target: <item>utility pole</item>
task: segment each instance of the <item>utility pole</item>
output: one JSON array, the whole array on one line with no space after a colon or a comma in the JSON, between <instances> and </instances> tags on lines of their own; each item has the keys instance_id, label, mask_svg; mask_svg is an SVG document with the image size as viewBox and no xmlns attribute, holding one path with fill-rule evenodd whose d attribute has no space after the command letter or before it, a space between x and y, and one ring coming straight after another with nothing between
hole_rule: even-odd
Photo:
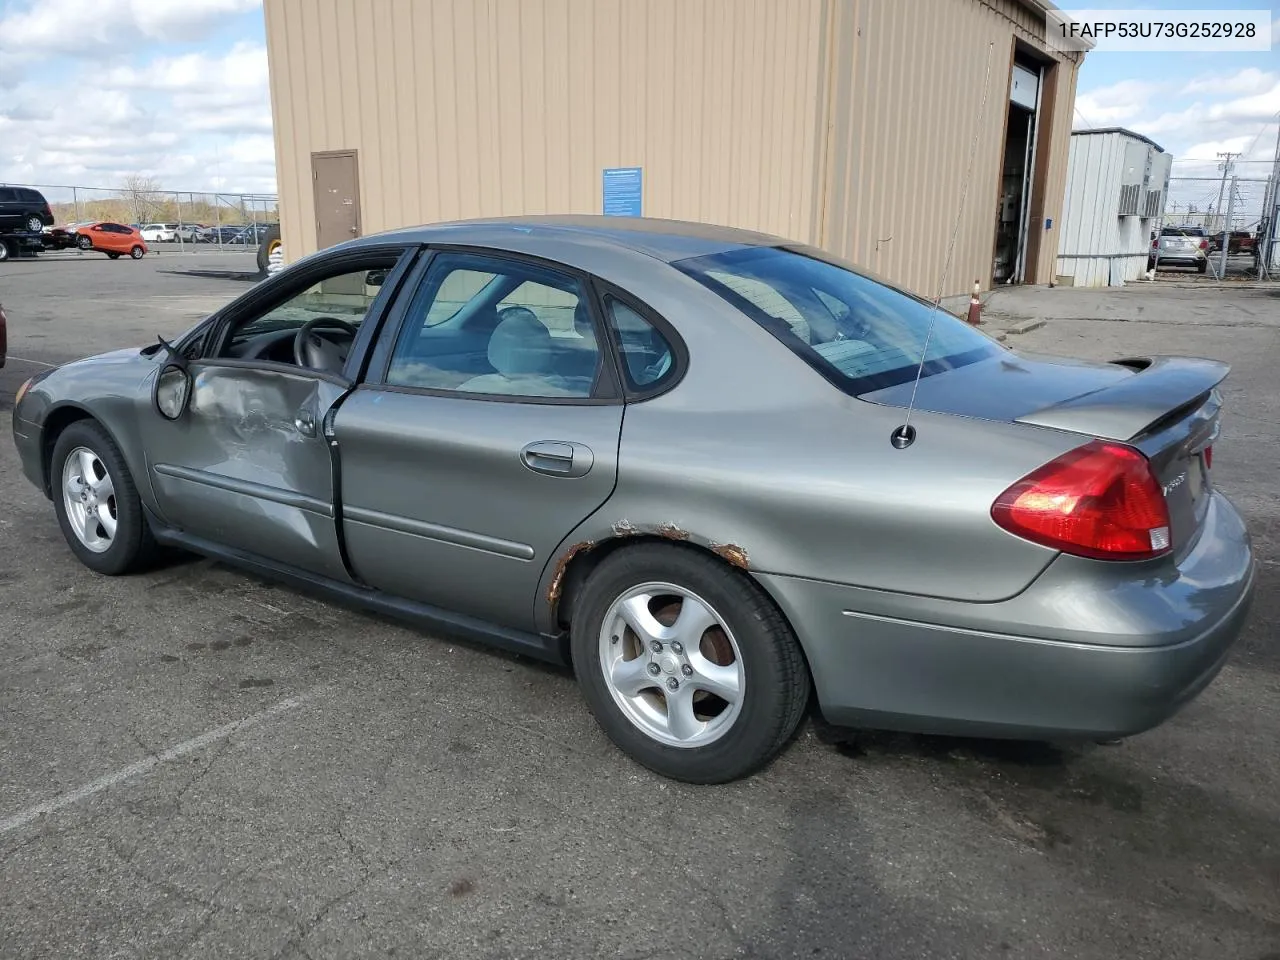
<instances>
[{"instance_id":1,"label":"utility pole","mask_svg":"<svg viewBox=\"0 0 1280 960\"><path fill-rule=\"evenodd\" d=\"M1237 178L1233 176L1231 182L1228 204L1227 218L1224 229L1220 254L1219 279L1225 278L1226 274L1231 228L1234 215L1237 189Z\"/></svg>"},{"instance_id":2,"label":"utility pole","mask_svg":"<svg viewBox=\"0 0 1280 960\"><path fill-rule=\"evenodd\" d=\"M1217 157L1224 158L1222 163L1219 164L1219 168L1223 173L1220 189L1216 206L1214 208L1215 212L1220 216L1222 211L1223 197L1228 177L1230 176L1234 166L1234 159L1241 156L1241 153L1222 152L1218 152Z\"/></svg>"}]
</instances>

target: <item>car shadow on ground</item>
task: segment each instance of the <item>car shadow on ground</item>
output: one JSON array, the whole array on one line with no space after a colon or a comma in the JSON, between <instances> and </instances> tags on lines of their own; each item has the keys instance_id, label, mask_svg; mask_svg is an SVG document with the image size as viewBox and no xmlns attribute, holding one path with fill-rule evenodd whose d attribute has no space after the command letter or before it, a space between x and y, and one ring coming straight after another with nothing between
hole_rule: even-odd
<instances>
[{"instance_id":1,"label":"car shadow on ground","mask_svg":"<svg viewBox=\"0 0 1280 960\"><path fill-rule=\"evenodd\" d=\"M158 270L157 273L175 276L191 277L201 279L216 279L246 282L255 282L264 279L264 275L256 271L219 270L211 269L189 269L185 270Z\"/></svg>"}]
</instances>

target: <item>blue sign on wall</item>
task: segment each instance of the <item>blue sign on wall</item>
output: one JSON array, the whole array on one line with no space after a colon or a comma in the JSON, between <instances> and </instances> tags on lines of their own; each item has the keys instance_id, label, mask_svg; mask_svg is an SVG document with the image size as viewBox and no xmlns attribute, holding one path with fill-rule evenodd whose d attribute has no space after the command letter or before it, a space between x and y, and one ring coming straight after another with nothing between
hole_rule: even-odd
<instances>
[{"instance_id":1,"label":"blue sign on wall","mask_svg":"<svg viewBox=\"0 0 1280 960\"><path fill-rule=\"evenodd\" d=\"M606 168L603 172L603 214L609 216L642 217L642 167L628 167L626 168Z\"/></svg>"}]
</instances>

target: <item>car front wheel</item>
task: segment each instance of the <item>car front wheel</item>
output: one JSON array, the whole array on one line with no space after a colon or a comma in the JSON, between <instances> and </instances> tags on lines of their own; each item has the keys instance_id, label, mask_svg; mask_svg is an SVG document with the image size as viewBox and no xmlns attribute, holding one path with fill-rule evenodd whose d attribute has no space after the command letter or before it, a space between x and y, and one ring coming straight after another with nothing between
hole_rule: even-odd
<instances>
[{"instance_id":1,"label":"car front wheel","mask_svg":"<svg viewBox=\"0 0 1280 960\"><path fill-rule=\"evenodd\" d=\"M592 713L613 742L637 762L662 775L689 783L724 783L750 775L778 755L798 725L809 702L811 680L800 646L787 623L759 586L743 572L691 548L664 544L645 544L622 549L606 558L590 575L574 608L571 630L572 655L579 682Z\"/></svg>"},{"instance_id":2,"label":"car front wheel","mask_svg":"<svg viewBox=\"0 0 1280 960\"><path fill-rule=\"evenodd\" d=\"M92 238L82 235L77 238L76 243L80 250L89 250L92 246Z\"/></svg>"},{"instance_id":3,"label":"car front wheel","mask_svg":"<svg viewBox=\"0 0 1280 960\"><path fill-rule=\"evenodd\" d=\"M144 252L141 246L136 245L131 248L130 257L136 260L140 259L144 256Z\"/></svg>"},{"instance_id":4,"label":"car front wheel","mask_svg":"<svg viewBox=\"0 0 1280 960\"><path fill-rule=\"evenodd\" d=\"M66 541L79 560L92 570L109 576L129 573L149 563L156 552L156 544L146 521L134 481L117 446L108 433L95 421L81 420L70 425L58 437L51 460L51 477L54 487L55 512Z\"/></svg>"}]
</instances>

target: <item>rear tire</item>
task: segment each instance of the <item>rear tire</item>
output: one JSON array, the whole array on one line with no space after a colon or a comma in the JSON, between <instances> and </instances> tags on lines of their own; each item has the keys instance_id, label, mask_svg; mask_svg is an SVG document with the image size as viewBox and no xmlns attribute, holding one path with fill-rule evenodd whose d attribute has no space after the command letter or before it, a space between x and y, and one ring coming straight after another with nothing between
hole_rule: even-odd
<instances>
[{"instance_id":1,"label":"rear tire","mask_svg":"<svg viewBox=\"0 0 1280 960\"><path fill-rule=\"evenodd\" d=\"M26 227L29 233L42 233L44 224L40 217L32 215L26 220Z\"/></svg>"},{"instance_id":2,"label":"rear tire","mask_svg":"<svg viewBox=\"0 0 1280 960\"><path fill-rule=\"evenodd\" d=\"M10 259L11 253L8 242L4 240L0 240L0 262L4 262Z\"/></svg>"},{"instance_id":3,"label":"rear tire","mask_svg":"<svg viewBox=\"0 0 1280 960\"><path fill-rule=\"evenodd\" d=\"M578 681L591 711L611 741L635 761L661 775L688 783L715 784L741 779L761 769L781 751L797 727L809 703L812 681L800 646L788 624L763 590L746 574L692 548L663 544L644 544L625 548L607 557L590 575L574 607L571 624L571 649ZM636 609L651 613L640 622L653 624L666 640L653 648L654 633L643 634L630 625ZM724 699L711 691L719 683Z\"/></svg>"},{"instance_id":4,"label":"rear tire","mask_svg":"<svg viewBox=\"0 0 1280 960\"><path fill-rule=\"evenodd\" d=\"M1208 268L1208 264L1207 260L1201 262L1197 267L1197 272L1201 274L1205 274Z\"/></svg>"},{"instance_id":5,"label":"rear tire","mask_svg":"<svg viewBox=\"0 0 1280 960\"><path fill-rule=\"evenodd\" d=\"M258 248L256 260L259 273L263 275L267 274L271 254L282 244L280 227L277 223L267 229Z\"/></svg>"},{"instance_id":6,"label":"rear tire","mask_svg":"<svg viewBox=\"0 0 1280 960\"><path fill-rule=\"evenodd\" d=\"M92 420L80 420L70 425L58 436L51 459L50 476L56 515L63 534L72 551L84 565L101 574L114 576L130 573L150 565L158 553L157 545L145 517L135 483L115 442L101 425ZM92 488L92 499L87 505L78 497L86 485Z\"/></svg>"}]
</instances>

